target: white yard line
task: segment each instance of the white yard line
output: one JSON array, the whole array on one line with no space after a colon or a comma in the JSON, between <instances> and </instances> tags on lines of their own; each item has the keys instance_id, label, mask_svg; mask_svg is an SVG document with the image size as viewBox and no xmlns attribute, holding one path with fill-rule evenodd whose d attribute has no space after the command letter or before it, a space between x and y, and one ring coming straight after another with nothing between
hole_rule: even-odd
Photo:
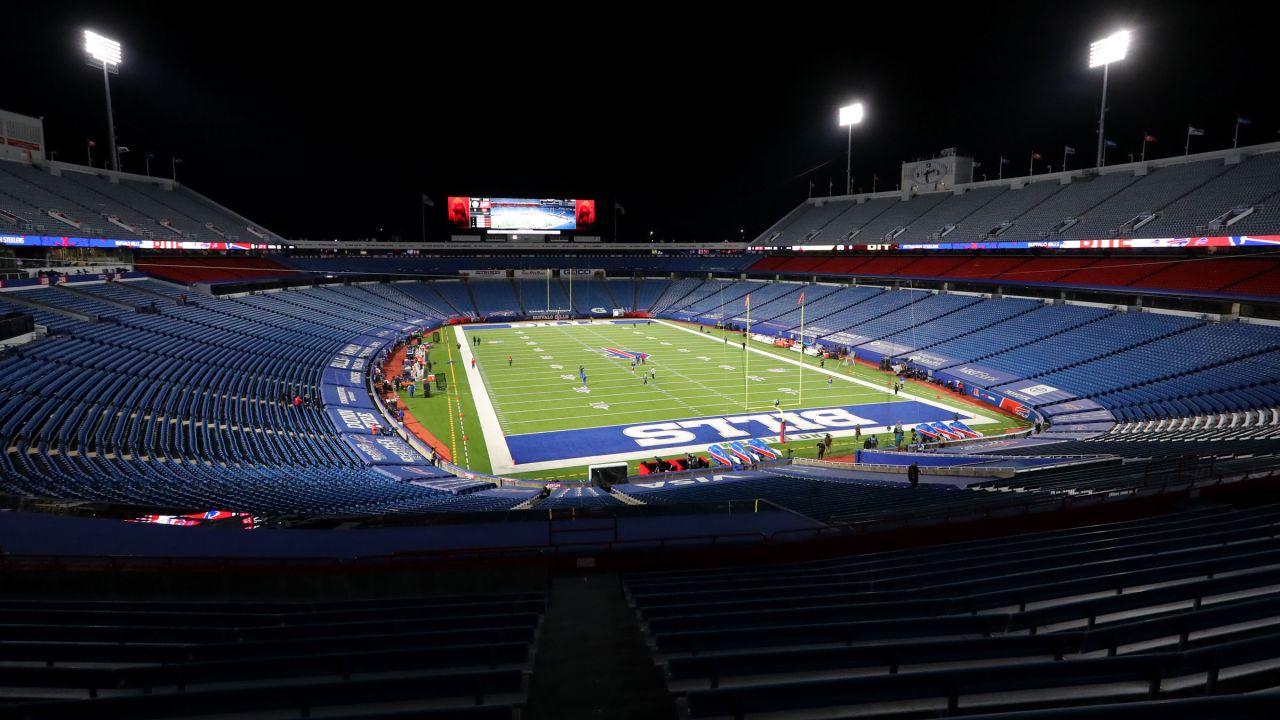
<instances>
[{"instance_id":1,"label":"white yard line","mask_svg":"<svg viewBox=\"0 0 1280 720\"><path fill-rule=\"evenodd\" d=\"M477 415L484 437L491 466L494 473L509 472L514 469L514 462L483 378L478 369L472 366L471 361L473 357L470 341L464 331L464 326L458 325L454 327L457 341L461 346L460 356L471 387L471 394Z\"/></svg>"}]
</instances>

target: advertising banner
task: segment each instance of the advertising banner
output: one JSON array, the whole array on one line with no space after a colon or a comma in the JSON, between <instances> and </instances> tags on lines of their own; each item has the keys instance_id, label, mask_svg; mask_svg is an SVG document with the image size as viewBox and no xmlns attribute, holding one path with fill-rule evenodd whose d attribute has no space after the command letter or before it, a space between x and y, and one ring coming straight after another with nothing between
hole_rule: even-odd
<instances>
[{"instance_id":1,"label":"advertising banner","mask_svg":"<svg viewBox=\"0 0 1280 720\"><path fill-rule=\"evenodd\" d=\"M340 385L352 388L363 388L365 385L365 375L363 368L342 368L326 367L322 374L322 383L330 385Z\"/></svg>"},{"instance_id":2,"label":"advertising banner","mask_svg":"<svg viewBox=\"0 0 1280 720\"><path fill-rule=\"evenodd\" d=\"M372 427L385 427L388 423L377 410L371 408L337 407L326 407L326 412L339 432L372 435Z\"/></svg>"},{"instance_id":3,"label":"advertising banner","mask_svg":"<svg viewBox=\"0 0 1280 720\"><path fill-rule=\"evenodd\" d=\"M934 377L944 381L949 380L961 381L967 385L972 384L984 386L992 386L1019 381L1023 377L985 366L967 363L963 363L934 373Z\"/></svg>"},{"instance_id":4,"label":"advertising banner","mask_svg":"<svg viewBox=\"0 0 1280 720\"><path fill-rule=\"evenodd\" d=\"M1075 394L1050 385L1032 380L1022 380L1010 384L1002 385L999 389L1007 396L1026 404L1038 407L1070 400L1076 398Z\"/></svg>"},{"instance_id":5,"label":"advertising banner","mask_svg":"<svg viewBox=\"0 0 1280 720\"><path fill-rule=\"evenodd\" d=\"M1023 404L998 392L975 386L965 388L965 394L1009 412L1020 418L1033 421L1041 419L1039 415L1032 407Z\"/></svg>"},{"instance_id":6,"label":"advertising banner","mask_svg":"<svg viewBox=\"0 0 1280 720\"><path fill-rule=\"evenodd\" d=\"M326 407L331 408L355 408L370 409L374 408L374 402L366 390L362 387L328 383L323 383L320 387L320 396Z\"/></svg>"},{"instance_id":7,"label":"advertising banner","mask_svg":"<svg viewBox=\"0 0 1280 720\"><path fill-rule=\"evenodd\" d=\"M368 465L412 465L416 464L429 465L428 460L397 436L378 436L351 434L344 433L342 437L360 456Z\"/></svg>"}]
</instances>

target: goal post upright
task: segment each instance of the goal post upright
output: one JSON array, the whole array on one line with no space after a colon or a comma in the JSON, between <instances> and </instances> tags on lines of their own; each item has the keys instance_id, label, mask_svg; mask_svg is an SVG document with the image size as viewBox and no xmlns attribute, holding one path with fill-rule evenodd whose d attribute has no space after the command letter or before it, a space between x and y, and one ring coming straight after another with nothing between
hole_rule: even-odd
<instances>
[{"instance_id":1,"label":"goal post upright","mask_svg":"<svg viewBox=\"0 0 1280 720\"><path fill-rule=\"evenodd\" d=\"M798 390L798 403L803 408L804 366L803 360L805 353L805 336L804 332L805 316L805 300L803 290L799 299L801 308L800 315L800 333L801 357L799 385Z\"/></svg>"},{"instance_id":2,"label":"goal post upright","mask_svg":"<svg viewBox=\"0 0 1280 720\"><path fill-rule=\"evenodd\" d=\"M745 299L745 321L746 333L745 337L749 340L743 340L744 354L743 362L744 372L744 410L749 406L749 362L750 352L745 352L746 342L751 339L750 326L750 294L748 293Z\"/></svg>"}]
</instances>

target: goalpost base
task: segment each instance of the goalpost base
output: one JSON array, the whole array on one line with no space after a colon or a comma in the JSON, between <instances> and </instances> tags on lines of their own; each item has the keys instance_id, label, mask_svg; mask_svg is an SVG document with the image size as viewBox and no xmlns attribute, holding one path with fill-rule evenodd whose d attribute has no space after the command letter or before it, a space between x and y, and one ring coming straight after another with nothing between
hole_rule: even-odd
<instances>
[{"instance_id":1,"label":"goalpost base","mask_svg":"<svg viewBox=\"0 0 1280 720\"><path fill-rule=\"evenodd\" d=\"M774 406L771 402L766 404L758 404L748 403L743 406L743 410L747 412L765 412L785 410L798 409L803 407L801 401L796 400L789 402L785 401L781 402L778 406Z\"/></svg>"}]
</instances>

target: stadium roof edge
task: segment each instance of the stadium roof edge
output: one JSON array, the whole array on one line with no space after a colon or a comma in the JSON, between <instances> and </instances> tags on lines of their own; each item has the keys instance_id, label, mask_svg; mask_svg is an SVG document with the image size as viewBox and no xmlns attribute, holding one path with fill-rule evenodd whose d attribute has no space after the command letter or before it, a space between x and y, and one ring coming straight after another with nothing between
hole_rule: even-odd
<instances>
[{"instance_id":1,"label":"stadium roof edge","mask_svg":"<svg viewBox=\"0 0 1280 720\"><path fill-rule=\"evenodd\" d=\"M957 184L943 190L916 193L917 196L938 193L953 193L981 188L1002 187L1022 187L1030 183L1054 181L1061 183L1064 179L1127 172L1131 172L1140 168L1160 168L1218 159L1224 160L1280 152L1280 141L1236 148L1211 151L1184 156L1179 156L1105 166L1100 168L1090 167L1031 176L1019 176L1000 179ZM898 197L908 200L908 194L900 190L871 193L825 196L808 198L800 204L824 205L829 202L847 202Z\"/></svg>"},{"instance_id":2,"label":"stadium roof edge","mask_svg":"<svg viewBox=\"0 0 1280 720\"><path fill-rule=\"evenodd\" d=\"M195 195L203 202L215 207L247 225L252 226L283 241L285 236L272 230L217 202L202 193L171 178L118 171L53 160L34 161L30 163L10 158L0 158L21 164L29 164L35 167L47 169L56 175L68 172L104 177L113 182L124 180L154 184L169 190L180 187Z\"/></svg>"}]
</instances>

